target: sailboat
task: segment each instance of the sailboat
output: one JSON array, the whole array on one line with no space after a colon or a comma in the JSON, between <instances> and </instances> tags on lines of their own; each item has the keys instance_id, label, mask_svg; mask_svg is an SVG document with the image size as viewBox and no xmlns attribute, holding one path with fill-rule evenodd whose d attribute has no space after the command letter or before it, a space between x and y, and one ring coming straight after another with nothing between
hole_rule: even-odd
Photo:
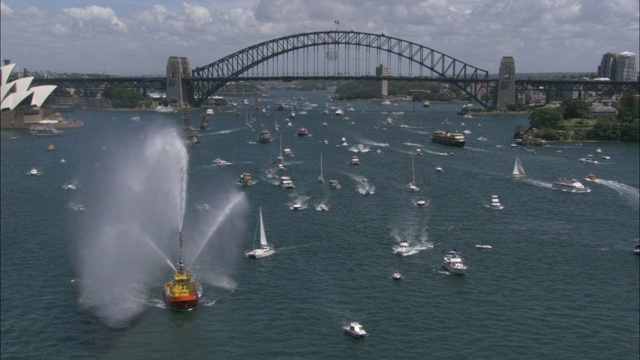
<instances>
[{"instance_id":1,"label":"sailboat","mask_svg":"<svg viewBox=\"0 0 640 360\"><path fill-rule=\"evenodd\" d=\"M408 184L406 186L407 190L412 191L417 191L421 190L415 185L415 176L414 159L412 155L412 181Z\"/></svg>"},{"instance_id":2,"label":"sailboat","mask_svg":"<svg viewBox=\"0 0 640 360\"><path fill-rule=\"evenodd\" d=\"M168 306L174 309L183 310L189 310L197 306L198 300L198 293L195 284L191 279L191 275L185 268L183 261L183 236L181 231L179 236L180 242L180 256L177 270L173 277L173 280L164 284L164 297Z\"/></svg>"},{"instance_id":3,"label":"sailboat","mask_svg":"<svg viewBox=\"0 0 640 360\"><path fill-rule=\"evenodd\" d=\"M275 249L272 245L268 244L264 227L262 214L260 206L259 215L259 220L260 242L260 248L253 248L255 249L245 251L245 256L249 258L255 258L257 259L269 256L275 253Z\"/></svg>"},{"instance_id":4,"label":"sailboat","mask_svg":"<svg viewBox=\"0 0 640 360\"><path fill-rule=\"evenodd\" d=\"M516 159L513 170L512 175L513 178L521 178L526 176L526 174L519 158L520 157L516 157Z\"/></svg>"},{"instance_id":5,"label":"sailboat","mask_svg":"<svg viewBox=\"0 0 640 360\"><path fill-rule=\"evenodd\" d=\"M322 158L322 154L321 152L320 161L320 175L318 177L318 182L320 183L324 183L323 170L323 163Z\"/></svg>"}]
</instances>

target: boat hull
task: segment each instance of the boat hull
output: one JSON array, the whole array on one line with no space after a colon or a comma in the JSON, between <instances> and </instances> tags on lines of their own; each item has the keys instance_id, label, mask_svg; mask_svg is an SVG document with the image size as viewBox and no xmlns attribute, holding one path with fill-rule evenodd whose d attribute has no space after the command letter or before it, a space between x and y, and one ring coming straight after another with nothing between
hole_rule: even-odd
<instances>
[{"instance_id":1,"label":"boat hull","mask_svg":"<svg viewBox=\"0 0 640 360\"><path fill-rule=\"evenodd\" d=\"M171 282L164 285L164 295L165 301L170 308L178 310L188 310L192 309L196 307L198 303L198 297L197 292L195 295L179 296L170 296L170 286Z\"/></svg>"},{"instance_id":2,"label":"boat hull","mask_svg":"<svg viewBox=\"0 0 640 360\"><path fill-rule=\"evenodd\" d=\"M465 147L466 141L463 134L453 133L446 133L441 131L437 131L431 138L431 142L438 144L455 147Z\"/></svg>"}]
</instances>

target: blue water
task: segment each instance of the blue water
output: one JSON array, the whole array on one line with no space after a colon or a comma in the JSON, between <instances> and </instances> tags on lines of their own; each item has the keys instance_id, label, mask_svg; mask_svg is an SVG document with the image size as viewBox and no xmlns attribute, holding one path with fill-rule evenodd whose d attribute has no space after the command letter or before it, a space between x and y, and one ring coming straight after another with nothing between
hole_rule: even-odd
<instances>
[{"instance_id":1,"label":"blue water","mask_svg":"<svg viewBox=\"0 0 640 360\"><path fill-rule=\"evenodd\" d=\"M246 127L244 113L217 111L194 149L186 151L175 131L181 115L150 112L108 112L80 110L64 115L84 120L85 128L67 130L60 137L37 137L18 131L16 141L4 130L1 139L1 351L3 359L261 358L301 358L422 359L449 356L468 359L637 359L639 347L639 258L631 252L639 230L639 144L609 143L553 144L530 153L509 146L514 126L528 124L526 116L479 116L470 120L455 114L460 105L399 103L388 106L368 102L330 103L347 109L348 120L322 114L328 92L270 92L263 103L272 106L266 113L250 112L255 130ZM200 307L187 313L168 310L162 300L161 287L171 278L178 255L178 231L185 233L185 260L202 293ZM254 244L259 206L263 209L267 238L277 247L277 254L257 261L244 258L243 251ZM294 151L282 173L291 176L297 188L284 191L264 171L280 151L280 134L283 147ZM593 190L588 194L570 194L551 189L551 180L561 175L583 179L590 172L597 174L598 182L581 181ZM465 149L430 144L429 134L438 130L471 130ZM441 268L442 252L454 248L462 252L470 268L466 276L451 276ZM287 112L272 110L276 101L318 104L286 125ZM404 238L425 249L406 257L393 256L392 247ZM343 324L358 320L370 334L362 341L342 334ZM419 147L424 155L414 157L418 194L403 190L411 177L411 153ZM593 166L577 161L600 148L612 158ZM528 177L519 181L509 178L516 156L521 158ZM371 151L359 154L361 166L349 166L350 148L361 143ZM260 121L270 130L274 141L268 145L257 143ZM497 212L486 208L492 194L498 194L505 208ZM258 182L245 188L235 183L245 170ZM65 191L61 185L74 179L81 187ZM363 196L357 189L375 185L375 194ZM394 268L404 273L401 282L389 279ZM298 212L289 208L296 199L308 207ZM325 184L317 184L322 153ZM234 164L223 167L212 165L217 156ZM331 190L327 180L337 178L343 188ZM295 136L301 125L309 129L309 138ZM32 166L43 172L38 177L24 175ZM320 201L330 206L328 213L314 210ZM421 209L412 203L421 196L429 203ZM72 210L77 202L86 205L85 213ZM492 245L492 250L476 250L475 244ZM210 204L210 212L197 209L203 203ZM193 124L198 122L201 114L193 112ZM337 146L344 136L350 146ZM57 151L45 151L53 143Z\"/></svg>"}]
</instances>

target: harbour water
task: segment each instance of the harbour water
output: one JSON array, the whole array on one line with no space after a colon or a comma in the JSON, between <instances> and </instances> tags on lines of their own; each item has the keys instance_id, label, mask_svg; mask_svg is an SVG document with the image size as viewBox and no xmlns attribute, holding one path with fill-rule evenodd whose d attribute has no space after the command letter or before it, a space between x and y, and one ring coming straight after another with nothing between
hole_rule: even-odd
<instances>
[{"instance_id":1,"label":"harbour water","mask_svg":"<svg viewBox=\"0 0 640 360\"><path fill-rule=\"evenodd\" d=\"M460 104L433 104L428 108L410 103L329 102L328 92L270 92L262 104L270 106L266 112L217 111L195 148L187 150L179 138L180 113L76 111L73 116L84 121L84 128L66 130L62 136L45 137L1 132L1 359L252 359L422 359L454 356L464 359L637 359L639 346L639 258L632 251L639 229L639 144L613 143L559 143L537 148L534 154L510 146L514 126L529 124L526 115L463 117L456 114ZM178 256L178 231L185 233L185 263L201 290L200 306L189 313L169 310L162 300L162 285L171 279ZM258 260L246 259L243 252L254 245L260 206L268 240L277 247L274 256ZM265 172L281 151L281 146L293 151L279 175L290 175L297 188L285 191ZM437 130L470 130L464 149L429 143L430 134ZM443 251L460 250L470 269L465 276L449 275L442 267ZM558 176L576 177L593 190L586 195L552 190L551 181ZM368 332L367 339L353 339L342 333L342 325L358 320ZM411 256L395 256L391 248L405 239L419 250ZM297 116L287 125L288 111L276 111L273 105L278 101L298 104ZM516 156L521 159L528 177L516 181L510 177ZM323 114L324 103L343 108L348 119ZM270 144L258 143L262 122L274 138ZM412 175L412 155L419 193L404 190ZM255 183L245 187L236 184L242 172L250 172ZM495 193L505 208L498 211L486 208ZM577 160L590 153L599 158L599 164L583 164ZM389 278L395 268L405 276L399 282ZM330 189L328 179L339 179L342 189ZM317 183L322 155L325 184ZM360 166L347 164L351 155L359 156ZM214 166L217 157L233 163L227 166ZM308 128L309 137L296 136L299 127ZM596 183L583 180L589 172L598 176ZM76 191L61 187L72 180L77 183ZM320 202L330 207L326 213L314 209ZM413 203L422 196L428 203L422 208ZM25 175L34 166L42 173L38 176ZM303 203L303 210L290 209L295 200ZM491 245L491 250L477 250L476 244ZM364 188L374 189L373 194L361 194ZM193 113L195 126L201 113ZM75 211L81 202L87 210ZM344 136L349 146L339 146Z\"/></svg>"}]
</instances>

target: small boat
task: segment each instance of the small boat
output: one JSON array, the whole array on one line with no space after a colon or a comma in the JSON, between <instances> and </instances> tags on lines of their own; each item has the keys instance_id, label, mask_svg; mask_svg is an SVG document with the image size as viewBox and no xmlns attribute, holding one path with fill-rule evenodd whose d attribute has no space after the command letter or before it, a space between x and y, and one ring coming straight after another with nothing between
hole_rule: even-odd
<instances>
[{"instance_id":1,"label":"small boat","mask_svg":"<svg viewBox=\"0 0 640 360\"><path fill-rule=\"evenodd\" d=\"M634 248L634 252L636 255L640 255L640 239L636 239L635 247Z\"/></svg>"},{"instance_id":2,"label":"small boat","mask_svg":"<svg viewBox=\"0 0 640 360\"><path fill-rule=\"evenodd\" d=\"M417 156L423 155L423 154L420 148L417 148L416 150L415 148L414 155L419 155Z\"/></svg>"},{"instance_id":3,"label":"small boat","mask_svg":"<svg viewBox=\"0 0 640 360\"><path fill-rule=\"evenodd\" d=\"M259 136L259 142L262 143L266 143L264 144L271 142L271 136L270 132L266 129L264 129L260 131Z\"/></svg>"},{"instance_id":4,"label":"small boat","mask_svg":"<svg viewBox=\"0 0 640 360\"><path fill-rule=\"evenodd\" d=\"M75 211L82 212L86 211L85 210L85 206L82 204L76 204L75 209Z\"/></svg>"},{"instance_id":5,"label":"small boat","mask_svg":"<svg viewBox=\"0 0 640 360\"><path fill-rule=\"evenodd\" d=\"M418 206L421 207L426 205L426 201L424 199L421 198L419 199L414 203Z\"/></svg>"},{"instance_id":6,"label":"small boat","mask_svg":"<svg viewBox=\"0 0 640 360\"><path fill-rule=\"evenodd\" d=\"M385 99L385 101L384 99L381 103L381 105L391 105L391 102L390 101Z\"/></svg>"},{"instance_id":7,"label":"small boat","mask_svg":"<svg viewBox=\"0 0 640 360\"><path fill-rule=\"evenodd\" d=\"M217 166L223 166L232 165L232 163L221 159L222 158L217 158L213 160L213 163Z\"/></svg>"},{"instance_id":8,"label":"small boat","mask_svg":"<svg viewBox=\"0 0 640 360\"><path fill-rule=\"evenodd\" d=\"M393 253L400 256L406 256L411 254L412 250L409 242L405 241L402 241L397 245L393 247Z\"/></svg>"},{"instance_id":9,"label":"small boat","mask_svg":"<svg viewBox=\"0 0 640 360\"><path fill-rule=\"evenodd\" d=\"M31 176L36 176L40 174L36 168L32 168L27 174Z\"/></svg>"},{"instance_id":10,"label":"small boat","mask_svg":"<svg viewBox=\"0 0 640 360\"><path fill-rule=\"evenodd\" d=\"M61 187L66 190L75 190L77 189L77 185L75 183L71 182L65 184Z\"/></svg>"},{"instance_id":11,"label":"small boat","mask_svg":"<svg viewBox=\"0 0 640 360\"><path fill-rule=\"evenodd\" d=\"M302 208L302 204L300 202L296 201L292 206L292 209L295 210L300 210Z\"/></svg>"},{"instance_id":12,"label":"small boat","mask_svg":"<svg viewBox=\"0 0 640 360\"><path fill-rule=\"evenodd\" d=\"M178 268L173 276L172 282L165 283L163 292L166 303L170 307L177 310L189 310L195 308L198 303L199 295L197 291L195 283L191 279L191 275L185 268L183 261L183 236L181 231L179 236L180 242L180 255L178 264Z\"/></svg>"},{"instance_id":13,"label":"small boat","mask_svg":"<svg viewBox=\"0 0 640 360\"><path fill-rule=\"evenodd\" d=\"M492 195L490 204L488 206L490 209L501 210L505 207L501 204L499 199L497 195Z\"/></svg>"},{"instance_id":14,"label":"small boat","mask_svg":"<svg viewBox=\"0 0 640 360\"><path fill-rule=\"evenodd\" d=\"M316 210L321 211L327 211L330 209L324 204L319 204L316 208Z\"/></svg>"},{"instance_id":15,"label":"small boat","mask_svg":"<svg viewBox=\"0 0 640 360\"><path fill-rule=\"evenodd\" d=\"M596 150L597 153L602 153L602 148L598 147Z\"/></svg>"},{"instance_id":16,"label":"small boat","mask_svg":"<svg viewBox=\"0 0 640 360\"><path fill-rule=\"evenodd\" d=\"M428 100L424 100L426 101L423 101L423 107L430 107L430 102Z\"/></svg>"},{"instance_id":17,"label":"small boat","mask_svg":"<svg viewBox=\"0 0 640 360\"><path fill-rule=\"evenodd\" d=\"M515 162L511 177L514 178L522 178L526 176L526 174L524 170L520 160L517 156Z\"/></svg>"},{"instance_id":18,"label":"small boat","mask_svg":"<svg viewBox=\"0 0 640 360\"><path fill-rule=\"evenodd\" d=\"M308 130L305 128L303 127L299 129L297 133L297 136L301 137L305 137L309 135Z\"/></svg>"},{"instance_id":19,"label":"small boat","mask_svg":"<svg viewBox=\"0 0 640 360\"><path fill-rule=\"evenodd\" d=\"M579 161L583 163L592 164L598 164L598 163L597 159L596 161L593 155L587 155L587 156L580 158Z\"/></svg>"},{"instance_id":20,"label":"small boat","mask_svg":"<svg viewBox=\"0 0 640 360\"><path fill-rule=\"evenodd\" d=\"M344 115L344 111L340 108L339 108L335 110L334 115L336 116L340 116Z\"/></svg>"},{"instance_id":21,"label":"small boat","mask_svg":"<svg viewBox=\"0 0 640 360\"><path fill-rule=\"evenodd\" d=\"M341 138L341 146L348 146L348 144L346 138L342 137L344 138Z\"/></svg>"},{"instance_id":22,"label":"small boat","mask_svg":"<svg viewBox=\"0 0 640 360\"><path fill-rule=\"evenodd\" d=\"M331 178L330 183L331 188L336 189L340 189L341 187L341 186L338 180L334 179L332 179Z\"/></svg>"},{"instance_id":23,"label":"small boat","mask_svg":"<svg viewBox=\"0 0 640 360\"><path fill-rule=\"evenodd\" d=\"M365 151L363 150L365 150L363 145L362 144L358 144L357 147L357 151L361 153Z\"/></svg>"},{"instance_id":24,"label":"small boat","mask_svg":"<svg viewBox=\"0 0 640 360\"><path fill-rule=\"evenodd\" d=\"M596 175L592 173L590 173L586 176L585 180L595 182L597 179Z\"/></svg>"},{"instance_id":25,"label":"small boat","mask_svg":"<svg viewBox=\"0 0 640 360\"><path fill-rule=\"evenodd\" d=\"M245 173L242 173L239 180L239 184L242 185L251 185L252 180L251 175L251 174L247 172L243 172Z\"/></svg>"},{"instance_id":26,"label":"small boat","mask_svg":"<svg viewBox=\"0 0 640 360\"><path fill-rule=\"evenodd\" d=\"M205 113L207 115L214 115L214 109L212 108L206 108Z\"/></svg>"},{"instance_id":27,"label":"small boat","mask_svg":"<svg viewBox=\"0 0 640 360\"><path fill-rule=\"evenodd\" d=\"M398 280L402 279L403 275L397 270L394 270L391 275L391 278L395 280Z\"/></svg>"},{"instance_id":28,"label":"small boat","mask_svg":"<svg viewBox=\"0 0 640 360\"><path fill-rule=\"evenodd\" d=\"M608 160L612 159L611 158L611 157L607 155L604 155L600 157L603 159Z\"/></svg>"},{"instance_id":29,"label":"small boat","mask_svg":"<svg viewBox=\"0 0 640 360\"><path fill-rule=\"evenodd\" d=\"M275 250L272 245L268 244L264 227L262 212L260 206L259 215L259 223L260 245L259 249L254 247L254 249L245 251L245 256L249 258L253 258L257 259L266 257L274 254ZM254 241L255 244L255 238Z\"/></svg>"},{"instance_id":30,"label":"small boat","mask_svg":"<svg viewBox=\"0 0 640 360\"><path fill-rule=\"evenodd\" d=\"M459 275L464 275L468 268L465 264L463 259L460 255L456 250L452 250L447 252L444 257L443 267L451 273Z\"/></svg>"},{"instance_id":31,"label":"small boat","mask_svg":"<svg viewBox=\"0 0 640 360\"><path fill-rule=\"evenodd\" d=\"M443 168L440 166L436 166L435 169L437 172L444 172Z\"/></svg>"},{"instance_id":32,"label":"small boat","mask_svg":"<svg viewBox=\"0 0 640 360\"><path fill-rule=\"evenodd\" d=\"M354 155L353 157L352 155L349 161L349 164L352 165L359 165L360 163L358 157Z\"/></svg>"},{"instance_id":33,"label":"small boat","mask_svg":"<svg viewBox=\"0 0 640 360\"><path fill-rule=\"evenodd\" d=\"M289 119L293 119L297 116L296 115L295 111L292 110L289 115Z\"/></svg>"},{"instance_id":34,"label":"small boat","mask_svg":"<svg viewBox=\"0 0 640 360\"><path fill-rule=\"evenodd\" d=\"M285 189L291 189L295 188L295 186L290 177L288 176L281 176L280 179L280 186Z\"/></svg>"},{"instance_id":35,"label":"small boat","mask_svg":"<svg viewBox=\"0 0 640 360\"><path fill-rule=\"evenodd\" d=\"M554 180L552 184L552 188L558 190L575 193L588 193L591 191L590 188L584 186L582 183L575 179L571 179L564 177L559 177Z\"/></svg>"},{"instance_id":36,"label":"small boat","mask_svg":"<svg viewBox=\"0 0 640 360\"><path fill-rule=\"evenodd\" d=\"M483 245L479 244L474 246L478 249L482 249L487 250L492 249L492 246L488 245Z\"/></svg>"},{"instance_id":37,"label":"small boat","mask_svg":"<svg viewBox=\"0 0 640 360\"><path fill-rule=\"evenodd\" d=\"M47 149L49 151L54 151L56 150L54 145L52 144L50 144Z\"/></svg>"},{"instance_id":38,"label":"small boat","mask_svg":"<svg viewBox=\"0 0 640 360\"><path fill-rule=\"evenodd\" d=\"M357 322L352 322L349 324L344 326L343 329L345 333L354 337L357 338L365 337L367 334L365 330L362 326L362 325Z\"/></svg>"}]
</instances>

